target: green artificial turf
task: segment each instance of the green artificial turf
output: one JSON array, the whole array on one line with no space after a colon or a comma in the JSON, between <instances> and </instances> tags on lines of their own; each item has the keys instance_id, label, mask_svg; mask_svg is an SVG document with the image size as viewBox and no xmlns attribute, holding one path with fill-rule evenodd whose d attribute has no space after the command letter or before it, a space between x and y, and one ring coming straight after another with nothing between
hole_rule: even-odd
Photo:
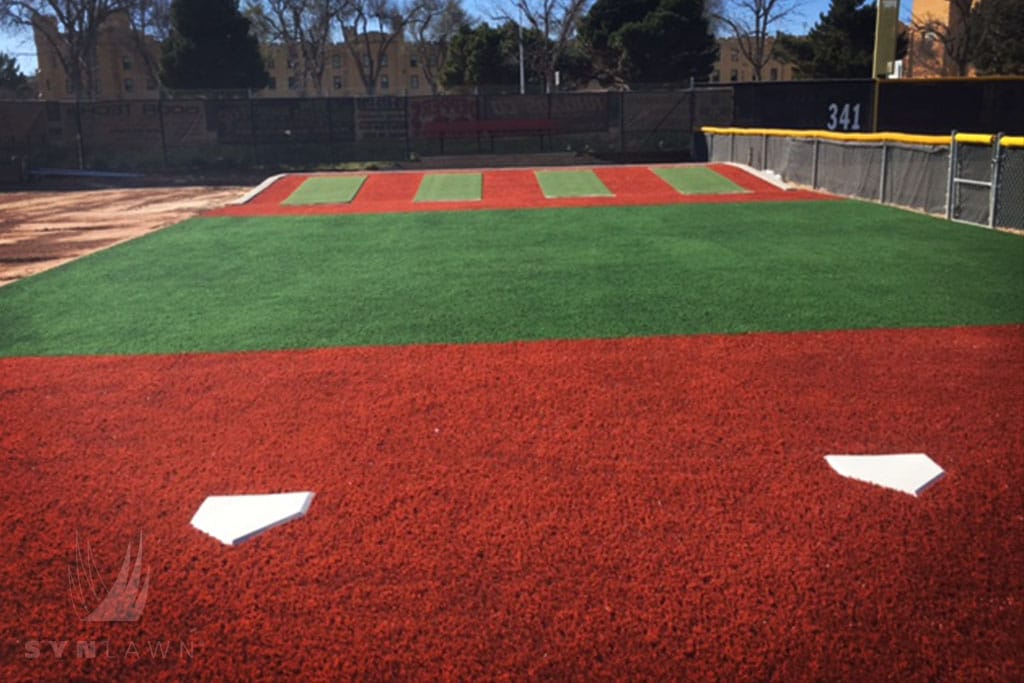
<instances>
[{"instance_id":1,"label":"green artificial turf","mask_svg":"<svg viewBox=\"0 0 1024 683\"><path fill-rule=\"evenodd\" d=\"M555 170L553 171L536 171L535 174L546 198L589 197L614 196L592 170Z\"/></svg>"},{"instance_id":2,"label":"green artificial turf","mask_svg":"<svg viewBox=\"0 0 1024 683\"><path fill-rule=\"evenodd\" d=\"M479 201L482 196L482 173L432 173L424 175L415 198L415 202L460 201Z\"/></svg>"},{"instance_id":3,"label":"green artificial turf","mask_svg":"<svg viewBox=\"0 0 1024 683\"><path fill-rule=\"evenodd\" d=\"M243 350L358 345L613 337L677 334L1016 323L1024 321L1024 239L854 200L540 210L270 218L197 218L0 289L0 355L103 354Z\"/></svg>"},{"instance_id":4,"label":"green artificial turf","mask_svg":"<svg viewBox=\"0 0 1024 683\"><path fill-rule=\"evenodd\" d=\"M308 205L349 203L354 199L366 179L366 175L348 175L344 176L319 176L309 178L282 203L286 205Z\"/></svg>"},{"instance_id":5,"label":"green artificial turf","mask_svg":"<svg viewBox=\"0 0 1024 683\"><path fill-rule=\"evenodd\" d=\"M681 194L724 194L747 193L746 189L706 167L686 167L664 168L652 167L653 171Z\"/></svg>"}]
</instances>

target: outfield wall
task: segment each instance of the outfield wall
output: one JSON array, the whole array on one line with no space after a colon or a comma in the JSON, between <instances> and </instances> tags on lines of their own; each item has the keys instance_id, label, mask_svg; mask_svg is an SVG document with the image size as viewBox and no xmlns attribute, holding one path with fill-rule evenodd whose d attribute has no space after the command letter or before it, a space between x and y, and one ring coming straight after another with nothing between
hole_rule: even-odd
<instances>
[{"instance_id":1,"label":"outfield wall","mask_svg":"<svg viewBox=\"0 0 1024 683\"><path fill-rule=\"evenodd\" d=\"M704 127L710 161L734 162L777 173L787 182L835 193L914 209L960 221L994 227L1024 229L1024 136L1012 136L955 132L945 135L919 135L900 133L875 133L861 134L784 129Z\"/></svg>"},{"instance_id":2,"label":"outfield wall","mask_svg":"<svg viewBox=\"0 0 1024 683\"><path fill-rule=\"evenodd\" d=\"M77 167L81 153L86 168L101 170L295 164L305 166L352 161L397 160L436 155L576 151L599 155L669 153L685 159L692 155L693 131L704 125L729 123L732 113L732 91L726 87L694 90L632 93L611 92L473 96L255 99L185 95L163 100L74 102L0 102L0 116L6 124L0 139L0 155L28 156L33 167ZM431 124L444 122L448 124L545 120L551 129L547 133L497 134L484 133L443 138L431 134ZM79 144L78 121L83 135Z\"/></svg>"},{"instance_id":3,"label":"outfield wall","mask_svg":"<svg viewBox=\"0 0 1024 683\"><path fill-rule=\"evenodd\" d=\"M251 98L248 93L165 93L161 99L81 102L0 101L0 158L27 158L31 167L82 167L99 170L127 170L288 165L307 168L350 161L401 160L425 156L575 151L611 159L701 159L707 154L698 132L702 126L772 127L857 133L893 129L914 134L953 130L1000 130L1012 135L1024 135L1024 78L927 81L882 81L860 80L719 84L694 88L620 92L562 92L550 94L491 94L411 97L395 96L348 98ZM540 121L545 132L511 132L502 124ZM463 127L473 134L438 136L436 123Z\"/></svg>"}]
</instances>

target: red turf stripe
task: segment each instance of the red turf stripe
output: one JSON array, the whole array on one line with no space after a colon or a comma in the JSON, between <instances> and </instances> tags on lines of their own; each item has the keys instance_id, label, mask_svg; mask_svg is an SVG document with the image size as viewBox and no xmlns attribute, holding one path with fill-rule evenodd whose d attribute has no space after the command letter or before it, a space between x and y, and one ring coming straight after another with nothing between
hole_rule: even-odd
<instances>
[{"instance_id":1,"label":"red turf stripe","mask_svg":"<svg viewBox=\"0 0 1024 683\"><path fill-rule=\"evenodd\" d=\"M405 206L413 202L423 177L421 173L370 173L351 205L355 208L365 208L369 205L375 205L379 204L384 206L399 205Z\"/></svg>"},{"instance_id":2,"label":"red turf stripe","mask_svg":"<svg viewBox=\"0 0 1024 683\"><path fill-rule=\"evenodd\" d=\"M534 172L530 170L500 170L484 172L483 184L483 198L487 205L496 208L513 208L525 205L537 205L543 203L545 199Z\"/></svg>"},{"instance_id":3,"label":"red turf stripe","mask_svg":"<svg viewBox=\"0 0 1024 683\"><path fill-rule=\"evenodd\" d=\"M672 203L679 194L647 167L597 167L593 170L606 186L610 190L617 195L643 197L654 203Z\"/></svg>"},{"instance_id":4,"label":"red turf stripe","mask_svg":"<svg viewBox=\"0 0 1024 683\"><path fill-rule=\"evenodd\" d=\"M1024 326L351 349L169 357L0 359L0 521L6 549L0 571L0 622L7 650L0 667L3 680L88 678L491 678L794 679L1017 680L1023 675L1019 634L1024 633L1021 517L1024 473ZM83 623L69 599L68 570L75 567L75 536L89 542L108 583L141 530L151 582L144 616L135 624ZM310 489L318 493L309 516L231 550L189 528L188 519L206 494ZM919 499L840 479L821 460L826 452L926 451L947 469L948 477ZM74 655L77 640L107 640L110 653L92 661ZM171 642L171 657L153 657L152 643ZM42 641L71 641L60 659ZM192 658L180 654L179 642L199 644Z\"/></svg>"}]
</instances>

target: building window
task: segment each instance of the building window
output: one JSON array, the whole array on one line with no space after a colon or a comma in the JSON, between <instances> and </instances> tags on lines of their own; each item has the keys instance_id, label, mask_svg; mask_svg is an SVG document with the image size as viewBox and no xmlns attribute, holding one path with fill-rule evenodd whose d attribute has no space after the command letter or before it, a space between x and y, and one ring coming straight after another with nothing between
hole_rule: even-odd
<instances>
[{"instance_id":1,"label":"building window","mask_svg":"<svg viewBox=\"0 0 1024 683\"><path fill-rule=\"evenodd\" d=\"M380 76L380 88L383 90L389 90L389 80L388 75L385 74Z\"/></svg>"},{"instance_id":2,"label":"building window","mask_svg":"<svg viewBox=\"0 0 1024 683\"><path fill-rule=\"evenodd\" d=\"M738 72L735 68L730 71L730 81L735 82L739 80Z\"/></svg>"},{"instance_id":3,"label":"building window","mask_svg":"<svg viewBox=\"0 0 1024 683\"><path fill-rule=\"evenodd\" d=\"M341 90L343 87L343 82L341 76L334 76L333 79L333 88L336 90Z\"/></svg>"},{"instance_id":4,"label":"building window","mask_svg":"<svg viewBox=\"0 0 1024 683\"><path fill-rule=\"evenodd\" d=\"M414 75L410 77L410 90L418 90L419 86L419 80L418 76Z\"/></svg>"},{"instance_id":5,"label":"building window","mask_svg":"<svg viewBox=\"0 0 1024 683\"><path fill-rule=\"evenodd\" d=\"M410 59L410 67L413 68L417 68L419 63L419 60L417 56L412 56Z\"/></svg>"},{"instance_id":6,"label":"building window","mask_svg":"<svg viewBox=\"0 0 1024 683\"><path fill-rule=\"evenodd\" d=\"M298 90L298 81L297 77L293 76L288 76L288 90Z\"/></svg>"},{"instance_id":7,"label":"building window","mask_svg":"<svg viewBox=\"0 0 1024 683\"><path fill-rule=\"evenodd\" d=\"M332 65L333 69L341 69L342 65L342 58L340 54L333 54L332 57Z\"/></svg>"},{"instance_id":8,"label":"building window","mask_svg":"<svg viewBox=\"0 0 1024 683\"><path fill-rule=\"evenodd\" d=\"M265 67L269 70L273 70L275 67L274 57L267 57L264 59Z\"/></svg>"},{"instance_id":9,"label":"building window","mask_svg":"<svg viewBox=\"0 0 1024 683\"><path fill-rule=\"evenodd\" d=\"M271 90L275 90L277 89L277 85L276 78L272 76L269 79L267 88Z\"/></svg>"},{"instance_id":10,"label":"building window","mask_svg":"<svg viewBox=\"0 0 1024 683\"><path fill-rule=\"evenodd\" d=\"M739 61L739 51L736 47L731 50L731 62L735 62Z\"/></svg>"},{"instance_id":11,"label":"building window","mask_svg":"<svg viewBox=\"0 0 1024 683\"><path fill-rule=\"evenodd\" d=\"M124 71L128 71L132 70L133 63L131 57L125 56L122 60L122 67Z\"/></svg>"},{"instance_id":12,"label":"building window","mask_svg":"<svg viewBox=\"0 0 1024 683\"><path fill-rule=\"evenodd\" d=\"M710 81L713 82L718 82L720 79L720 75L719 71L715 70L716 71L713 71L710 77Z\"/></svg>"},{"instance_id":13,"label":"building window","mask_svg":"<svg viewBox=\"0 0 1024 683\"><path fill-rule=\"evenodd\" d=\"M157 84L156 79L150 76L146 78L146 90L152 91L157 89Z\"/></svg>"},{"instance_id":14,"label":"building window","mask_svg":"<svg viewBox=\"0 0 1024 683\"><path fill-rule=\"evenodd\" d=\"M124 92L128 93L132 93L134 89L133 79L129 78L125 78L123 82Z\"/></svg>"},{"instance_id":15,"label":"building window","mask_svg":"<svg viewBox=\"0 0 1024 683\"><path fill-rule=\"evenodd\" d=\"M774 81L778 80L779 76L779 73L777 68L771 68L770 71L770 80Z\"/></svg>"},{"instance_id":16,"label":"building window","mask_svg":"<svg viewBox=\"0 0 1024 683\"><path fill-rule=\"evenodd\" d=\"M388 59L387 54L383 54L380 58L380 64L381 68L384 68L388 67Z\"/></svg>"},{"instance_id":17,"label":"building window","mask_svg":"<svg viewBox=\"0 0 1024 683\"><path fill-rule=\"evenodd\" d=\"M70 94L74 94L73 93L72 85L70 79L66 79L65 81L65 85L66 93L70 95Z\"/></svg>"},{"instance_id":18,"label":"building window","mask_svg":"<svg viewBox=\"0 0 1024 683\"><path fill-rule=\"evenodd\" d=\"M372 61L369 55L364 54L362 60L363 65L368 71L372 66Z\"/></svg>"},{"instance_id":19,"label":"building window","mask_svg":"<svg viewBox=\"0 0 1024 683\"><path fill-rule=\"evenodd\" d=\"M298 59L290 57L287 62L287 66L288 70L292 70L293 71L297 68L298 64Z\"/></svg>"}]
</instances>

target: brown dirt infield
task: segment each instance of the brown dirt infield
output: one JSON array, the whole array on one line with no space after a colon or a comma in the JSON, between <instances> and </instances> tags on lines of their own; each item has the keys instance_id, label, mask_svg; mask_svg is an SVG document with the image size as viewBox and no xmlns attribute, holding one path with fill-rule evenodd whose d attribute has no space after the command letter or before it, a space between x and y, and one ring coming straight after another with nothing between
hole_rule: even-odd
<instances>
[{"instance_id":1,"label":"brown dirt infield","mask_svg":"<svg viewBox=\"0 0 1024 683\"><path fill-rule=\"evenodd\" d=\"M97 251L179 222L204 211L224 206L227 202L240 197L249 188L234 186L225 187L192 186L165 188L155 187L56 192L20 192L0 194L0 287Z\"/></svg>"}]
</instances>

